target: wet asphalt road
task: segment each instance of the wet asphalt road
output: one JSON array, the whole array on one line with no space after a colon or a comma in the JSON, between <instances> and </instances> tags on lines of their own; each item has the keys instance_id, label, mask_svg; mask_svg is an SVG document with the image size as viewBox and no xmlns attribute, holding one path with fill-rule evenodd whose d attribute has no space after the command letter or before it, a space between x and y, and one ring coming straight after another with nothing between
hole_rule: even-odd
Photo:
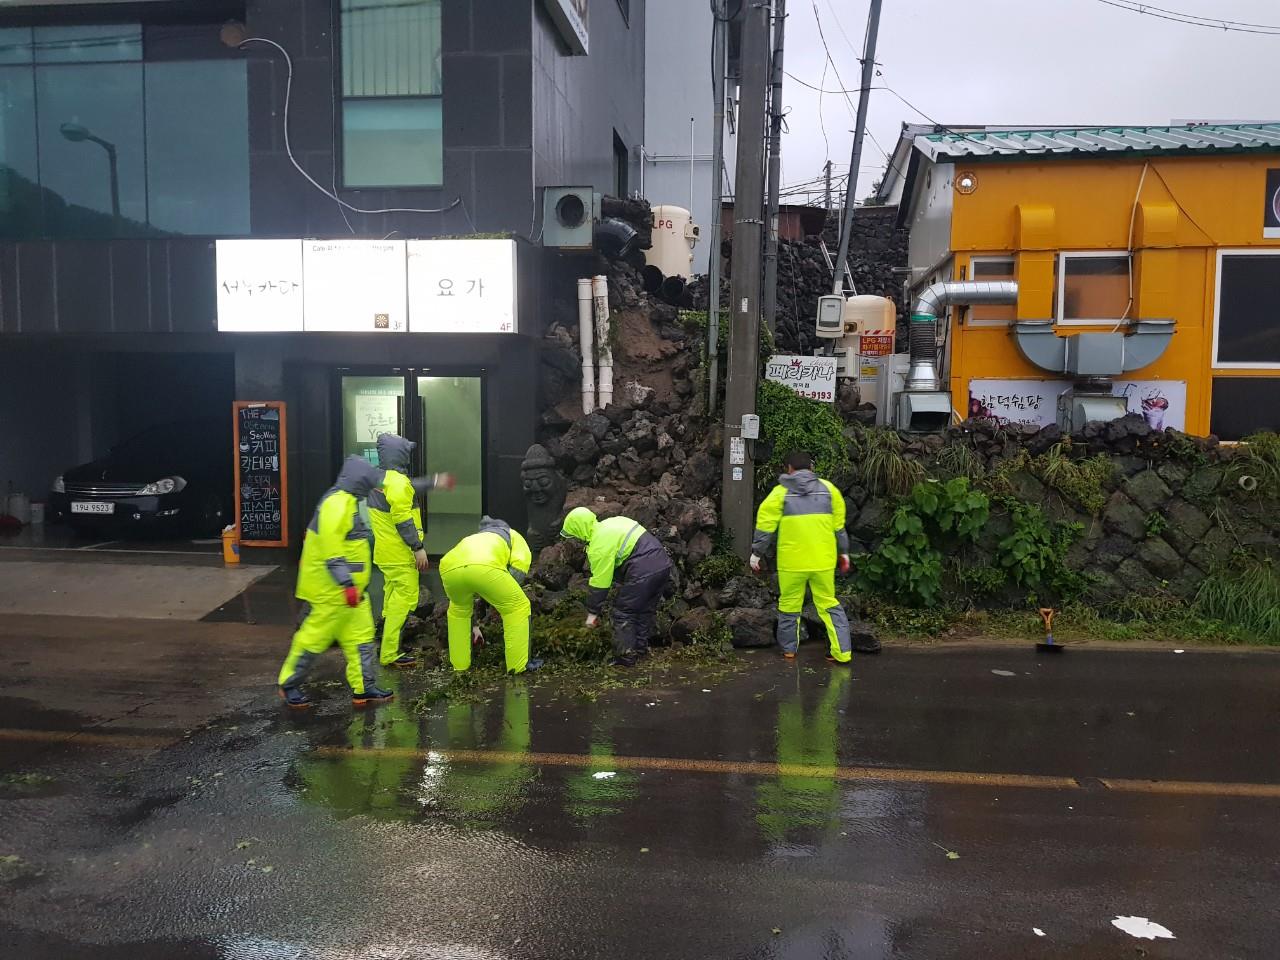
<instances>
[{"instance_id":1,"label":"wet asphalt road","mask_svg":"<svg viewBox=\"0 0 1280 960\"><path fill-rule=\"evenodd\" d=\"M834 671L809 644L795 666L756 652L740 675L708 681L674 672L645 688L610 691L594 703L514 682L483 703L437 704L421 718L407 709L416 681L399 676L400 699L376 712L353 715L340 690L319 688L323 708L304 720L281 715L268 684L284 645L280 631L224 624L183 625L77 624L78 633L51 618L0 624L8 669L0 689L0 956L31 958L485 958L1276 957L1280 938L1280 656L1258 653L1075 650L1046 662L1020 647L893 650ZM1172 930L1176 940L1138 940L1110 925L1117 914L1147 917ZM335 653L320 676L339 676Z\"/></svg>"}]
</instances>

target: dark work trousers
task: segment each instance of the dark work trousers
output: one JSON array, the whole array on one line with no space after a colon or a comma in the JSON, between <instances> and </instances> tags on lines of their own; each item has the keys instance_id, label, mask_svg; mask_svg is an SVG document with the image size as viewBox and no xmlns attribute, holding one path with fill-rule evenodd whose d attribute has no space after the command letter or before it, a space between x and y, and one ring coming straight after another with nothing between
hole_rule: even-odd
<instances>
[{"instance_id":1,"label":"dark work trousers","mask_svg":"<svg viewBox=\"0 0 1280 960\"><path fill-rule=\"evenodd\" d=\"M620 656L647 650L656 631L656 613L671 577L671 563L666 551L652 534L646 533L619 572L620 582L612 603L613 641L615 654Z\"/></svg>"}]
</instances>

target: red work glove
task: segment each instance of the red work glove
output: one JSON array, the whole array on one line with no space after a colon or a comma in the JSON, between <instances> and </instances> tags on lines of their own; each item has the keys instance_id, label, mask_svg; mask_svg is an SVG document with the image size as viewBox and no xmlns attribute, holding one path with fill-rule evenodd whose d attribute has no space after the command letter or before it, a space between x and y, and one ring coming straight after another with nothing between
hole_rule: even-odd
<instances>
[{"instance_id":1,"label":"red work glove","mask_svg":"<svg viewBox=\"0 0 1280 960\"><path fill-rule=\"evenodd\" d=\"M837 569L841 575L847 575L851 568L851 563L849 555L845 554L841 554L839 557Z\"/></svg>"},{"instance_id":2,"label":"red work glove","mask_svg":"<svg viewBox=\"0 0 1280 960\"><path fill-rule=\"evenodd\" d=\"M359 606L361 598L358 589L354 586L349 586L344 588L344 592L347 605L353 608Z\"/></svg>"}]
</instances>

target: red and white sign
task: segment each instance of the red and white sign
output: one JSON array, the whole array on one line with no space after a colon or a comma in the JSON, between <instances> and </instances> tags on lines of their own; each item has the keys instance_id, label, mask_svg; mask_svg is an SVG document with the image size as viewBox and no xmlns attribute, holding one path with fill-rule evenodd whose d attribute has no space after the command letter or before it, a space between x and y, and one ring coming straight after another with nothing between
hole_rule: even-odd
<instances>
[{"instance_id":1,"label":"red and white sign","mask_svg":"<svg viewBox=\"0 0 1280 960\"><path fill-rule=\"evenodd\" d=\"M784 385L802 397L827 402L834 402L838 361L836 357L821 357L786 355L776 355L770 359L766 367L766 379Z\"/></svg>"}]
</instances>

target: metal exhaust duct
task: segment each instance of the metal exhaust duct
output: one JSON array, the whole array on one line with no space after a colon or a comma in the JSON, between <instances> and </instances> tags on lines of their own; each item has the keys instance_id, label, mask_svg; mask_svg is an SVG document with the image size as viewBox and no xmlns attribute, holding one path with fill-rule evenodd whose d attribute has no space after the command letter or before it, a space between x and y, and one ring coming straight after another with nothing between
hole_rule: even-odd
<instances>
[{"instance_id":1,"label":"metal exhaust duct","mask_svg":"<svg viewBox=\"0 0 1280 960\"><path fill-rule=\"evenodd\" d=\"M965 305L1001 305L1016 304L1018 292L1017 281L943 281L929 286L918 297L909 326L910 364L905 385L907 391L941 391L941 380L937 365L937 334L938 314L950 306Z\"/></svg>"}]
</instances>

